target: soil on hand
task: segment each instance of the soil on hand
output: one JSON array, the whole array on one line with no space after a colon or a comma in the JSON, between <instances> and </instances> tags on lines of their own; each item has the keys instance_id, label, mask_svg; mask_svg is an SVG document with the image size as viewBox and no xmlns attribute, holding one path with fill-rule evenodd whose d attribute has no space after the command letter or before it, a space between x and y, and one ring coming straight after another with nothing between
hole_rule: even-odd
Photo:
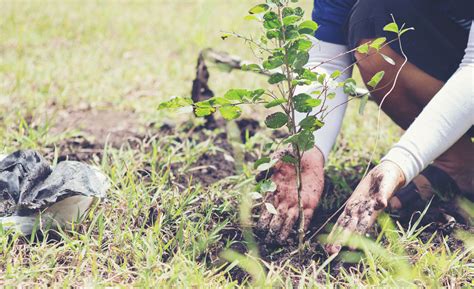
<instances>
[{"instance_id":1,"label":"soil on hand","mask_svg":"<svg viewBox=\"0 0 474 289\"><path fill-rule=\"evenodd\" d=\"M139 123L137 115L131 112L105 111L85 110L87 111L70 111L59 115L56 125L51 129L50 134L73 134L57 144L60 152L60 160L67 159L85 161L89 161L95 156L101 156L106 145L117 148L127 144L132 148L137 147L152 135L171 135L175 133L173 127L166 125L157 130ZM188 169L186 174L178 174L181 164L177 163L172 164L171 169L174 174L175 179L174 183L182 188L198 184L204 187L212 185L221 180L238 173L235 167L234 152L233 147L225 132L224 123L216 120L217 127L199 127L193 131L193 137L205 142L209 137L209 132L219 128L221 132L213 136L213 145L219 149L206 152L197 159ZM286 246L282 246L264 243L264 236L256 235L261 258L266 261L282 264L290 260L290 265L301 269L309 265L312 260L324 260L328 257L316 237L312 238L309 246L305 250L301 257L297 254L297 243L296 232L292 233ZM223 261L219 256L220 252L231 242L230 248L241 253L248 253L240 224L234 220L221 231L221 238L209 247L200 259L209 266L220 266ZM423 240L428 240L434 232L439 232L434 240L435 244L443 245L443 235L450 235L448 244L454 250L463 247L463 243L452 234L457 228L474 233L474 228L460 224L452 224L448 226L440 221L440 210L433 209L428 211L425 219L433 223L419 236ZM312 221L307 237L311 236L320 229L331 216L336 220L338 206L333 202L331 206L320 205ZM240 140L244 142L259 130L258 122L251 119L245 119L237 122L240 133ZM336 259L331 265L331 274L337 274L343 268L347 268L355 265ZM247 273L235 266L229 273L231 278L240 282L249 277ZM352 189L358 184L358 177L354 177L354 171L362 171L366 168L361 166L360 170L356 167L349 176L340 175ZM341 194L332 184L329 178L326 178L325 196ZM230 220L238 218L230 216L220 216ZM235 203L236 213L239 205ZM151 211L150 221L154 219ZM350 192L341 192L348 196ZM258 215L258 208L254 213ZM327 233L327 229L320 232ZM186 141L178 138L177 141Z\"/></svg>"}]
</instances>

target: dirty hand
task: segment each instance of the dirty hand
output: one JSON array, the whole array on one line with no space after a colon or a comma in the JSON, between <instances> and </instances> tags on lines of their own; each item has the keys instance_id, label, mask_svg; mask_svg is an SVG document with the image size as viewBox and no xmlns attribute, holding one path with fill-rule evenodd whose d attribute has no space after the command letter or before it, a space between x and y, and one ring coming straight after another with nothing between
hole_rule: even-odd
<instances>
[{"instance_id":1,"label":"dirty hand","mask_svg":"<svg viewBox=\"0 0 474 289\"><path fill-rule=\"evenodd\" d=\"M352 233L363 234L373 225L378 215L387 205L389 199L405 182L405 178L403 173L397 165L388 161L384 161L374 168L368 174L359 184L349 199L343 212L337 221L328 238L328 243L325 248L330 255L339 253L342 244L346 243Z\"/></svg>"},{"instance_id":2,"label":"dirty hand","mask_svg":"<svg viewBox=\"0 0 474 289\"><path fill-rule=\"evenodd\" d=\"M265 202L271 203L275 207L277 211L276 215L271 214L263 204L262 208L262 213L257 224L257 229L266 234L266 242L284 244L297 221L299 216L297 187L296 186L296 174L294 166L279 160L273 168L273 172L271 179L276 185L277 189L273 192L267 194ZM324 162L324 158L321 152L316 147L304 153L302 161L302 200L304 212L305 230L307 229L322 194L324 185L324 174L323 170Z\"/></svg>"}]
</instances>

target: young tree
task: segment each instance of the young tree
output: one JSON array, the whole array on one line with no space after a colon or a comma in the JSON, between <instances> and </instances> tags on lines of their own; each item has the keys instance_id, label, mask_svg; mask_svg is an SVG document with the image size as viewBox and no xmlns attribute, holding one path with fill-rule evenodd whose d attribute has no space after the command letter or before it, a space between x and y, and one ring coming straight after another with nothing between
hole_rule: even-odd
<instances>
[{"instance_id":1,"label":"young tree","mask_svg":"<svg viewBox=\"0 0 474 289\"><path fill-rule=\"evenodd\" d=\"M225 33L221 38L236 37L245 41L262 62L244 65L241 69L269 75L268 82L271 88L254 90L240 89L231 89L222 96L214 96L209 99L195 103L190 98L176 97L159 105L159 109L174 109L186 106L193 106L196 115L202 117L208 116L218 111L225 120L237 119L242 114L242 105L261 105L265 108L273 111L265 118L265 125L270 129L279 129L285 126L288 130L288 136L276 142L275 149L285 144L290 149L279 158L284 162L292 164L295 168L299 210L298 233L299 251L303 251L304 241L304 218L301 194L302 185L301 162L304 153L315 146L314 132L325 125L325 118L330 112L325 102L335 96L334 88L342 87L344 92L354 97L356 93L356 81L350 78L338 83L338 77L345 71L335 71L330 75L318 73L316 68L323 63L308 68L309 52L313 45L311 39L318 28L318 24L310 20L303 20L304 10L300 7L293 7L298 0L267 0L266 2L252 7L245 19L258 21L262 27L262 35L257 38L248 37L235 33ZM400 29L394 21L386 26L384 30L396 33L397 37L387 42L385 37L378 38L327 61L329 62L345 54L355 51L368 54L370 47L378 51L384 46L398 39L408 29ZM278 160L268 156L255 161L255 168L260 171L268 171ZM297 87L313 84L317 82L321 88L311 94L295 93ZM275 190L275 185L269 180L262 180L257 186L260 193ZM383 77L384 72L380 70L366 85L374 90ZM369 93L361 95L361 110L365 106ZM296 113L304 113L305 117L297 124L295 117ZM267 209L276 214L275 208L267 202ZM390 57L381 54L387 62L394 64ZM344 70L350 69L354 63Z\"/></svg>"}]
</instances>

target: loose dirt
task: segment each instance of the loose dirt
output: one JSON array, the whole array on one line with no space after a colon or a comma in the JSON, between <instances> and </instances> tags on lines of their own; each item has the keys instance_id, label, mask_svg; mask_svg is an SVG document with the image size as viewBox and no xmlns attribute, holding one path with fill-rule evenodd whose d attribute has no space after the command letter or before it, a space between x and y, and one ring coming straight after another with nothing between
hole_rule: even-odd
<instances>
[{"instance_id":1,"label":"loose dirt","mask_svg":"<svg viewBox=\"0 0 474 289\"><path fill-rule=\"evenodd\" d=\"M146 138L148 128L144 125L140 124L138 116L132 112L108 110L79 110L75 111L66 111L58 113L54 126L50 129L49 134L55 136L62 135L67 137L56 144L60 152L59 159L60 161L65 159L83 161L88 161L96 156L100 157L106 145L118 148L124 145L129 145L133 148L138 146L142 140Z\"/></svg>"},{"instance_id":2,"label":"loose dirt","mask_svg":"<svg viewBox=\"0 0 474 289\"><path fill-rule=\"evenodd\" d=\"M71 111L60 114L55 126L51 129L50 134L71 134L71 137L66 138L57 144L60 150L60 160L68 159L72 160L89 161L96 156L100 157L106 145L118 148L124 145L128 145L132 148L137 147L152 135L169 135L175 133L173 127L165 125L158 129L141 124L137 115L131 112L83 110L79 111ZM233 148L225 132L221 132L214 137L214 143L220 150L216 152L205 152L193 165L194 169L189 174L176 176L179 184L186 186L192 183L207 187L227 177L237 174L234 163L231 159L234 155ZM311 260L323 260L328 257L316 239L312 240L301 257L297 256L296 232L292 233L286 246L263 243L264 236L256 235L260 255L264 260L282 264L288 261L296 268L301 269L310 264ZM232 242L230 248L242 253L247 253L247 245L243 237L243 232L237 221L225 227L221 232L221 239L212 245L201 257L201 261L210 266L219 266L223 261L218 256L227 243ZM451 205L445 205L441 209L437 207L429 210L422 224L433 223L419 236L423 240L428 240L434 232L439 232L434 240L435 244L442 244L444 235L451 235L457 228L474 233L474 228L461 224L453 224L449 226L444 225L440 216L451 208L451 212L455 213L456 208ZM323 206L319 207L313 219L307 237L311 235L322 226L327 219L334 214L338 206L333 207ZM250 119L244 119L237 122L242 142L256 134L260 128L257 121ZM208 131L217 128L223 129L224 122L218 120L212 122L212 127L203 126L196 129L193 133L198 135L198 139L207 140ZM249 276L246 272L236 267L230 271L230 277L241 282ZM326 177L325 195L338 194L347 195L351 192L338 192L332 183L330 178ZM343 268L348 268L355 265L336 260L331 265L332 274L337 274ZM354 190L358 182L358 177L354 177L354 171L363 171L362 165L360 169L355 168L350 175L342 176ZM455 238L450 238L449 244L453 249L462 248L463 242ZM152 225L155 213L151 211L148 219ZM181 164L177 163L172 165L171 170L177 170ZM400 222L407 226L407 220L401 217ZM258 216L258 208L253 212ZM227 219L233 216L221 216Z\"/></svg>"}]
</instances>

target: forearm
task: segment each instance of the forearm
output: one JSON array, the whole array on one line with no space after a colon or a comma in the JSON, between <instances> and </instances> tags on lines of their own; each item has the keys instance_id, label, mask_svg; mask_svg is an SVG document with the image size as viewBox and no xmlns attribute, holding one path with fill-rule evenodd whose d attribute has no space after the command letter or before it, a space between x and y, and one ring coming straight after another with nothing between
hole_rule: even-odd
<instances>
[{"instance_id":1,"label":"forearm","mask_svg":"<svg viewBox=\"0 0 474 289\"><path fill-rule=\"evenodd\" d=\"M325 125L314 133L316 145L323 155L326 160L335 142L340 130L347 105L348 96L342 91L342 88L338 88L333 91L337 94L331 99L326 99L325 106L327 111L333 110L325 118ZM347 47L344 45L334 44L322 41L314 42L314 46L310 52L310 58L307 67L313 67L319 64L347 51ZM351 62L349 53L331 61L320 65L315 71L329 75L336 70L342 71L349 66ZM322 89L320 84L308 86L299 87L294 94L305 93L309 93ZM350 71L339 76L338 81L343 81L350 76ZM297 113L296 122L298 123L307 115L304 113Z\"/></svg>"},{"instance_id":2,"label":"forearm","mask_svg":"<svg viewBox=\"0 0 474 289\"><path fill-rule=\"evenodd\" d=\"M409 182L434 160L449 148L460 138L467 132L474 122L474 42L473 30L471 30L470 40L466 50L466 54L459 69L433 98L405 133L397 144L393 146L389 153L382 159L394 162L402 169L407 183Z\"/></svg>"}]
</instances>

